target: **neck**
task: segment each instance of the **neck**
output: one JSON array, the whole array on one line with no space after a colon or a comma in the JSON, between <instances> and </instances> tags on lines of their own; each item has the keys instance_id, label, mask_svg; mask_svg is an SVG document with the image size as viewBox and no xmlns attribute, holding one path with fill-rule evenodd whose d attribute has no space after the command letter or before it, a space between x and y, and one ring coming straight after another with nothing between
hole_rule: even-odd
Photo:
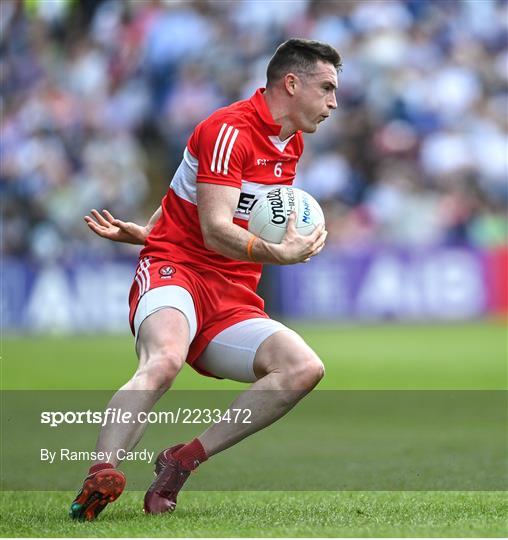
<instances>
[{"instance_id":1,"label":"neck","mask_svg":"<svg viewBox=\"0 0 508 540\"><path fill-rule=\"evenodd\" d=\"M291 120L288 112L276 90L266 89L263 95L268 108L275 122L282 126L279 135L280 140L285 140L296 132L296 129Z\"/></svg>"}]
</instances>

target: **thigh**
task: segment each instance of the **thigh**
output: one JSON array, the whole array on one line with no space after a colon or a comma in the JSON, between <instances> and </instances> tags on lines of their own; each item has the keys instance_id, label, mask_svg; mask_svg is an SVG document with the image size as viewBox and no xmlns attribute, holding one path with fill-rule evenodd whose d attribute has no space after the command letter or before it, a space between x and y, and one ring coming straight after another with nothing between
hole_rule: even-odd
<instances>
[{"instance_id":1,"label":"thigh","mask_svg":"<svg viewBox=\"0 0 508 540\"><path fill-rule=\"evenodd\" d=\"M129 295L129 322L133 333L137 339L140 328L146 319L159 310L165 308L173 308L181 311L186 318L190 329L190 342L198 332L199 320L196 307L199 302L194 281L194 277L185 267L170 264L166 261L148 257L144 257L139 261L134 280Z\"/></svg>"},{"instance_id":2,"label":"thigh","mask_svg":"<svg viewBox=\"0 0 508 540\"><path fill-rule=\"evenodd\" d=\"M193 299L191 295L184 287L176 285L167 285L152 289L145 293L140 299L137 305L133 320L134 333L137 339L139 337L140 331L146 320L153 316L157 312L166 308L171 308L180 312L184 317L187 323L188 331L188 343L192 342L197 332L197 317Z\"/></svg>"},{"instance_id":3,"label":"thigh","mask_svg":"<svg viewBox=\"0 0 508 540\"><path fill-rule=\"evenodd\" d=\"M258 379L269 373L277 371L294 372L296 375L301 369L305 369L310 365L322 366L321 360L303 338L294 331L286 328L285 332L279 332L268 337L259 347L255 356L253 368Z\"/></svg>"},{"instance_id":4,"label":"thigh","mask_svg":"<svg viewBox=\"0 0 508 540\"><path fill-rule=\"evenodd\" d=\"M182 366L187 356L189 346L197 331L196 314L192 297L186 289L177 285L166 285L149 290L139 300L134 317L134 326L136 338L136 349L140 363L140 367L153 360L174 365Z\"/></svg>"},{"instance_id":5,"label":"thigh","mask_svg":"<svg viewBox=\"0 0 508 540\"><path fill-rule=\"evenodd\" d=\"M141 367L152 360L160 361L165 359L183 365L187 356L189 345L189 325L185 316L179 309L165 307L158 310L146 318L140 326L136 344L136 349Z\"/></svg>"},{"instance_id":6,"label":"thigh","mask_svg":"<svg viewBox=\"0 0 508 540\"><path fill-rule=\"evenodd\" d=\"M259 377L255 374L254 361L258 350L266 340L275 334L293 332L279 322L265 318L253 318L235 324L219 333L208 345L195 363L195 367L205 371L217 377L242 382L255 382Z\"/></svg>"}]
</instances>

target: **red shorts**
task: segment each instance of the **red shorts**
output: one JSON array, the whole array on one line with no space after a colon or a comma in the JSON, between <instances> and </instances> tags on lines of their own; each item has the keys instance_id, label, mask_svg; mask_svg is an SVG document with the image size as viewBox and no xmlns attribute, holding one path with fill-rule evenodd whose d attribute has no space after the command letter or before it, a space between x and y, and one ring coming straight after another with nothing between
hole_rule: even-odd
<instances>
[{"instance_id":1,"label":"red shorts","mask_svg":"<svg viewBox=\"0 0 508 540\"><path fill-rule=\"evenodd\" d=\"M187 362L192 366L213 338L228 327L245 320L256 318L270 318L264 311L264 301L250 288L225 277L221 273L211 270L198 270L192 269L187 266L151 257L144 257L138 264L134 281L129 294L130 313L129 318L131 329L134 335L134 318L140 298L149 290L169 285L176 285L182 287L188 291L192 297L196 314L197 328L196 334L189 348Z\"/></svg>"}]
</instances>

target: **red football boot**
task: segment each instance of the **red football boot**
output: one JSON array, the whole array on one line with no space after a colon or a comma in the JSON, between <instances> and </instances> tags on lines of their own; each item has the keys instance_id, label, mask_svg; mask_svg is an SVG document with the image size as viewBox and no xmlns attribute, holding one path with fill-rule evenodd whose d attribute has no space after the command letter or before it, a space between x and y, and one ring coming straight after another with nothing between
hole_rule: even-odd
<instances>
[{"instance_id":1,"label":"red football boot","mask_svg":"<svg viewBox=\"0 0 508 540\"><path fill-rule=\"evenodd\" d=\"M154 473L157 477L161 471L166 464L169 458L170 454L171 454L186 445L182 443L168 448L162 451L157 457L155 462L155 466Z\"/></svg>"},{"instance_id":2,"label":"red football boot","mask_svg":"<svg viewBox=\"0 0 508 540\"><path fill-rule=\"evenodd\" d=\"M180 462L172 457L173 453L185 445L179 444L167 449L160 453L156 460L155 469L157 476L145 494L144 503L144 513L157 514L174 511L177 503L177 495L192 471L184 468Z\"/></svg>"},{"instance_id":3,"label":"red football boot","mask_svg":"<svg viewBox=\"0 0 508 540\"><path fill-rule=\"evenodd\" d=\"M121 494L125 488L126 480L124 474L119 470L111 468L101 470L86 477L81 490L73 502L71 506L69 514L72 519L83 521L85 520L90 521L94 520L106 506L107 504L116 500Z\"/></svg>"}]
</instances>

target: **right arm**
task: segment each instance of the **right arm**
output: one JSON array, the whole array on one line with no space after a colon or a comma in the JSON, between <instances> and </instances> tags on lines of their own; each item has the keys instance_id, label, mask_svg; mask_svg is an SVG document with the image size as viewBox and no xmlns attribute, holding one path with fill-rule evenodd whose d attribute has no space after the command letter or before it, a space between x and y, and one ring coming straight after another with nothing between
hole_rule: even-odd
<instances>
[{"instance_id":1,"label":"right arm","mask_svg":"<svg viewBox=\"0 0 508 540\"><path fill-rule=\"evenodd\" d=\"M238 260L283 265L309 261L311 257L315 256L323 249L327 233L321 224L310 236L302 236L295 230L295 214L290 215L287 231L281 243L277 244L266 242L258 237L253 240L251 257L248 256L247 249L249 242L253 237L252 233L233 223L233 217L237 207L240 190L234 187L203 183L199 183L197 188L199 220L206 247L226 257Z\"/></svg>"},{"instance_id":2,"label":"right arm","mask_svg":"<svg viewBox=\"0 0 508 540\"><path fill-rule=\"evenodd\" d=\"M92 217L87 214L84 219L90 229L98 235L104 238L119 242L134 244L143 245L154 226L160 217L162 212L161 205L150 218L146 226L141 226L131 222L124 222L113 217L107 210L103 210L103 216L95 209L91 210Z\"/></svg>"}]
</instances>

